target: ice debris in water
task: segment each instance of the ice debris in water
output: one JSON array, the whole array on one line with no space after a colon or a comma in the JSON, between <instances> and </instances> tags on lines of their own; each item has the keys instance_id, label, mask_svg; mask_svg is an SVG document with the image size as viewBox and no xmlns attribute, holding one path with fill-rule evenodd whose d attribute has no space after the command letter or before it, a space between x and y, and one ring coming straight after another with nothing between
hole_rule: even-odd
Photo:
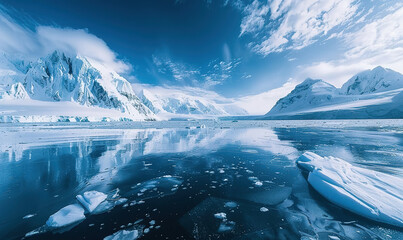
<instances>
[{"instance_id":1,"label":"ice debris in water","mask_svg":"<svg viewBox=\"0 0 403 240\"><path fill-rule=\"evenodd\" d=\"M25 216L24 215L23 219L26 219L34 217L36 214L29 214Z\"/></svg>"},{"instance_id":2,"label":"ice debris in water","mask_svg":"<svg viewBox=\"0 0 403 240\"><path fill-rule=\"evenodd\" d=\"M62 227L78 222L85 219L84 210L82 206L78 204L72 204L65 207L64 207L54 214L50 216L46 223L47 226L55 228Z\"/></svg>"},{"instance_id":3,"label":"ice debris in water","mask_svg":"<svg viewBox=\"0 0 403 240\"><path fill-rule=\"evenodd\" d=\"M214 214L214 217L218 219L226 219L226 213L220 212L222 213L218 213Z\"/></svg>"},{"instance_id":4,"label":"ice debris in water","mask_svg":"<svg viewBox=\"0 0 403 240\"><path fill-rule=\"evenodd\" d=\"M89 191L77 196L78 203L68 205L64 207L49 217L45 225L26 234L28 236L44 232L55 229L71 226L76 223L78 223L86 218L85 215L85 209L90 213L100 213L104 210L112 209L116 204L110 204L106 201L107 195L103 193L95 191ZM33 217L30 214L24 217L24 218ZM95 211L94 211L99 205L101 207Z\"/></svg>"},{"instance_id":5,"label":"ice debris in water","mask_svg":"<svg viewBox=\"0 0 403 240\"><path fill-rule=\"evenodd\" d=\"M231 221L225 221L221 223L218 229L219 234L220 233L232 230L235 226L235 222Z\"/></svg>"},{"instance_id":6,"label":"ice debris in water","mask_svg":"<svg viewBox=\"0 0 403 240\"><path fill-rule=\"evenodd\" d=\"M237 203L230 201L231 202L226 202L224 206L225 207L230 208L234 208L238 206Z\"/></svg>"},{"instance_id":7,"label":"ice debris in water","mask_svg":"<svg viewBox=\"0 0 403 240\"><path fill-rule=\"evenodd\" d=\"M401 227L403 227L403 179L395 176L375 171L354 166L347 162L341 159L333 157L323 157L311 152L305 152L297 161L298 165L309 172L308 181L313 188L331 202L350 211L373 220Z\"/></svg>"},{"instance_id":8,"label":"ice debris in water","mask_svg":"<svg viewBox=\"0 0 403 240\"><path fill-rule=\"evenodd\" d=\"M139 236L139 231L137 230L121 230L111 235L104 238L104 240L134 240L138 238Z\"/></svg>"},{"instance_id":9,"label":"ice debris in water","mask_svg":"<svg viewBox=\"0 0 403 240\"><path fill-rule=\"evenodd\" d=\"M88 192L84 192L84 194L76 196L77 200L87 209L87 211L91 213L97 206L107 198L107 195L101 192L95 191L86 191Z\"/></svg>"},{"instance_id":10,"label":"ice debris in water","mask_svg":"<svg viewBox=\"0 0 403 240\"><path fill-rule=\"evenodd\" d=\"M261 207L260 210L261 212L265 212L269 211L269 209L265 207Z\"/></svg>"}]
</instances>

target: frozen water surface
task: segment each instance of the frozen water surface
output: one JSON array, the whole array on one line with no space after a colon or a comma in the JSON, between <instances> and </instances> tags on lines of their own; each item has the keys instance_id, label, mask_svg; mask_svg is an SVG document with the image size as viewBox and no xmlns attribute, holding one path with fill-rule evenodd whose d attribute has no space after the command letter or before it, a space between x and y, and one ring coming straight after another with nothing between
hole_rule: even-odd
<instances>
[{"instance_id":1,"label":"frozen water surface","mask_svg":"<svg viewBox=\"0 0 403 240\"><path fill-rule=\"evenodd\" d=\"M349 211L344 207L323 197L320 190L311 187L308 174L297 166L296 161L304 152L309 151L322 156L334 156L355 167L363 168L379 176L385 174L399 180L387 184L395 184L403 179L403 120L311 121L199 121L160 122L1 124L0 129L0 191L0 239L22 239L28 232L27 239L197 239L403 239L403 231L401 227L371 220ZM52 219L53 228L46 225L47 219ZM382 203L382 196L376 200ZM393 201L387 205L400 203Z\"/></svg>"}]
</instances>

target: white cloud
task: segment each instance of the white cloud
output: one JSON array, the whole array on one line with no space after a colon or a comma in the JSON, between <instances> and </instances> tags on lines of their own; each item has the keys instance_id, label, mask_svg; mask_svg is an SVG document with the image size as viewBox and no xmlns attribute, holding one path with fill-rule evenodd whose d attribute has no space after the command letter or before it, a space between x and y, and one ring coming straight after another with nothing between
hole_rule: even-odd
<instances>
[{"instance_id":1,"label":"white cloud","mask_svg":"<svg viewBox=\"0 0 403 240\"><path fill-rule=\"evenodd\" d=\"M402 22L403 16L403 5L397 5L392 12L389 12L385 15L375 19L367 23L356 31L345 34L341 37L346 46L348 46L346 51L342 58L333 60L314 63L307 66L302 66L298 77L303 78L308 77L321 78L338 87L339 87L351 77L355 74L361 71L374 68L378 65L400 71L403 69L403 26Z\"/></svg>"},{"instance_id":2,"label":"white cloud","mask_svg":"<svg viewBox=\"0 0 403 240\"><path fill-rule=\"evenodd\" d=\"M394 11L394 12L372 22L366 25L362 28L357 31L346 34L345 38L345 42L353 46L346 54L346 58L359 58L364 56L377 54L380 53L386 49L390 49L399 48L403 47L403 6Z\"/></svg>"},{"instance_id":3,"label":"white cloud","mask_svg":"<svg viewBox=\"0 0 403 240\"><path fill-rule=\"evenodd\" d=\"M256 32L260 30L264 31L257 36L252 44L252 49L256 52L265 55L275 52L281 52L287 49L301 49L315 42L321 37L326 35L335 28L347 23L354 15L357 11L359 3L355 0L275 0L265 5L256 0L246 7L241 25L241 35L247 32ZM266 16L270 10L270 21L265 21Z\"/></svg>"},{"instance_id":4,"label":"white cloud","mask_svg":"<svg viewBox=\"0 0 403 240\"><path fill-rule=\"evenodd\" d=\"M185 81L189 81L191 82L199 78L200 72L198 69L192 67L182 63L172 61L170 58L166 57L161 57L154 55L152 57L154 65L156 66L158 72L171 77L176 81L183 83L185 83Z\"/></svg>"},{"instance_id":5,"label":"white cloud","mask_svg":"<svg viewBox=\"0 0 403 240\"><path fill-rule=\"evenodd\" d=\"M61 28L46 26L38 26L33 30L23 26L13 19L4 11L0 11L0 52L12 55L18 54L33 58L41 57L54 51L59 50L87 57L100 63L120 73L130 70L130 65L118 59L116 53L111 50L104 41L94 35L83 29Z\"/></svg>"},{"instance_id":6,"label":"white cloud","mask_svg":"<svg viewBox=\"0 0 403 240\"><path fill-rule=\"evenodd\" d=\"M259 0L254 0L251 4L247 5L243 11L244 16L241 23L241 31L240 35L242 35L245 33L252 33L256 32L260 30L264 27L265 23L265 19L264 18L267 14L269 10L268 6L260 3Z\"/></svg>"}]
</instances>

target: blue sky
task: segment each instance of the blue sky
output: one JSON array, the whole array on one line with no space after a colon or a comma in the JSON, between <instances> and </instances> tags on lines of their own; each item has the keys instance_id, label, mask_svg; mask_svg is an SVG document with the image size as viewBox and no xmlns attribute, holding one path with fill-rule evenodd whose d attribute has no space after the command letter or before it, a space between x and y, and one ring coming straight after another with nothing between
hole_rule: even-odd
<instances>
[{"instance_id":1,"label":"blue sky","mask_svg":"<svg viewBox=\"0 0 403 240\"><path fill-rule=\"evenodd\" d=\"M82 42L81 49L89 54L97 54L111 62L131 67L119 69L121 73L131 81L155 85L184 86L199 87L215 91L226 97L238 98L265 93L268 101L282 95L307 77L322 78L338 87L350 77L357 72L380 65L399 71L403 71L403 7L401 1L339 0L185 0L105 1L3 0L2 15L7 15L10 21L29 31L31 35L39 39L45 38L57 47L56 41L67 41L65 36L78 45ZM8 28L0 25L0 29L4 34ZM0 50L4 50L6 45L0 41ZM98 43L92 44L92 39Z\"/></svg>"}]
</instances>

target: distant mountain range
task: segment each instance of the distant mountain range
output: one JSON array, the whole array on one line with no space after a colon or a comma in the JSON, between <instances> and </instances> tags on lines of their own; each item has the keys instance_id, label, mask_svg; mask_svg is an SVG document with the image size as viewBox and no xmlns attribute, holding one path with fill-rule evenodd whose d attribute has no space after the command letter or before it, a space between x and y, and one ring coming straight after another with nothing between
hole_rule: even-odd
<instances>
[{"instance_id":1,"label":"distant mountain range","mask_svg":"<svg viewBox=\"0 0 403 240\"><path fill-rule=\"evenodd\" d=\"M275 105L263 118L266 119L351 119L374 118L403 118L403 75L390 69L386 69L379 66L371 70L366 70L354 76L350 79L339 89L328 83L322 80L307 79L303 82L295 87L286 97L280 99Z\"/></svg>"},{"instance_id":2,"label":"distant mountain range","mask_svg":"<svg viewBox=\"0 0 403 240\"><path fill-rule=\"evenodd\" d=\"M40 59L28 60L0 54L0 122L31 122L54 121L94 121L151 120L171 118L177 116L191 115L196 116L217 116L235 114L246 114L246 110L217 103L210 99L204 99L202 94L195 95L191 92L189 93L169 90L153 93L146 89L137 90L138 96L128 81L113 70L95 60L80 56L68 54L61 51L56 51Z\"/></svg>"},{"instance_id":3,"label":"distant mountain range","mask_svg":"<svg viewBox=\"0 0 403 240\"><path fill-rule=\"evenodd\" d=\"M143 103L152 111L160 117L166 119L175 118L198 117L202 118L218 116L242 115L246 115L249 113L244 109L237 106L233 100L225 98L211 91L207 91L199 88L185 87L177 88L179 87L169 87L153 86L138 84L133 84L133 89L135 89L137 94Z\"/></svg>"},{"instance_id":4,"label":"distant mountain range","mask_svg":"<svg viewBox=\"0 0 403 240\"><path fill-rule=\"evenodd\" d=\"M0 55L0 122L37 122L60 121L108 121L153 120L197 118L210 118L248 115L247 109L241 108L236 99L228 99L214 92L197 88L187 87L152 86L141 84L132 84L113 70L95 60L80 56L59 51L54 52L39 59L28 60L14 56ZM270 111L259 119L323 119L364 118L403 118L403 75L389 69L379 67L359 73L354 76L339 89L321 80L306 79L303 83L298 85L285 97L280 99Z\"/></svg>"}]
</instances>

